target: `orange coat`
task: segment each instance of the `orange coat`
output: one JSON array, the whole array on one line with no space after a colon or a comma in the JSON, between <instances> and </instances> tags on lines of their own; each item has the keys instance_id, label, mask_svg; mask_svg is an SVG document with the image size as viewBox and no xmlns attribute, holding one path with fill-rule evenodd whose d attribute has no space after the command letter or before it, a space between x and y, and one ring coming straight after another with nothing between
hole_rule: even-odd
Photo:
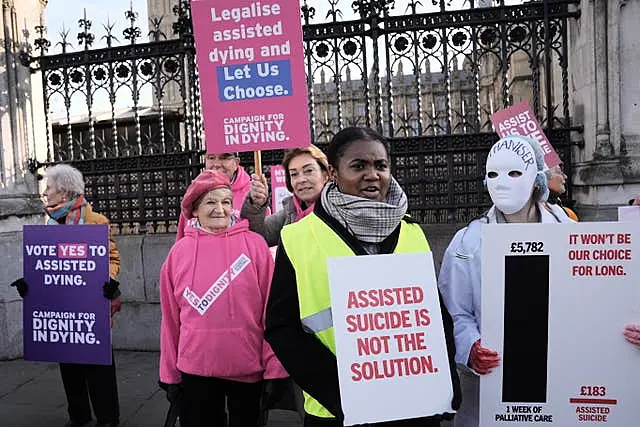
<instances>
[{"instance_id":1,"label":"orange coat","mask_svg":"<svg viewBox=\"0 0 640 427\"><path fill-rule=\"evenodd\" d=\"M120 269L120 256L111 232L109 230L109 272L112 279L117 280ZM90 204L88 202L85 206L85 215L83 219L83 224L104 224L109 225L109 220L104 215L94 212ZM116 312L120 311L121 303L121 299L119 296L110 301L111 309L111 325L113 328L113 317Z\"/></svg>"},{"instance_id":2,"label":"orange coat","mask_svg":"<svg viewBox=\"0 0 640 427\"><path fill-rule=\"evenodd\" d=\"M575 212L573 210L558 203L551 203L547 202L543 204L547 207L550 205L548 204L554 204L562 208L562 209L569 218L576 222L579 222L579 218Z\"/></svg>"},{"instance_id":3,"label":"orange coat","mask_svg":"<svg viewBox=\"0 0 640 427\"><path fill-rule=\"evenodd\" d=\"M109 234L109 247L110 245L109 257L110 267L109 265L110 277L117 281L120 269L120 256L111 232ZM84 224L105 224L109 225L109 220L104 215L94 212L90 204L85 205L85 213Z\"/></svg>"},{"instance_id":4,"label":"orange coat","mask_svg":"<svg viewBox=\"0 0 640 427\"><path fill-rule=\"evenodd\" d=\"M120 269L120 256L111 232L109 234L109 244L110 248L109 253L109 260L110 264L109 267L110 277L117 281ZM83 224L105 224L109 225L109 221L105 216L93 211L91 206L88 202L85 206L85 215L83 219Z\"/></svg>"},{"instance_id":5,"label":"orange coat","mask_svg":"<svg viewBox=\"0 0 640 427\"><path fill-rule=\"evenodd\" d=\"M570 218L577 222L579 221L579 219L576 213L571 209L566 207L562 207L563 209L569 217Z\"/></svg>"}]
</instances>

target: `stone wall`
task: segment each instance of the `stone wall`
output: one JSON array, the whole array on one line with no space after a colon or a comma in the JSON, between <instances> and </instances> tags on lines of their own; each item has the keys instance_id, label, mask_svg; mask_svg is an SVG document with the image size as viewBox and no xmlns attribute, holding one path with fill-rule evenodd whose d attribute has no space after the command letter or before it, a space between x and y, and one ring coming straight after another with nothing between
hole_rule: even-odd
<instances>
[{"instance_id":1,"label":"stone wall","mask_svg":"<svg viewBox=\"0 0 640 427\"><path fill-rule=\"evenodd\" d=\"M18 62L19 52L34 41L34 28L42 22L43 4L40 0L5 0L1 4L0 22L4 30L2 43L0 43L0 108L0 232L19 230L22 224L19 219L42 213L42 206L39 200L37 184L33 176L27 169L28 160L37 156L42 160L46 159L46 138L45 127L37 124L45 123L42 96L41 73L31 74L30 70Z\"/></svg>"},{"instance_id":2,"label":"stone wall","mask_svg":"<svg viewBox=\"0 0 640 427\"><path fill-rule=\"evenodd\" d=\"M122 311L117 315L113 331L113 340L115 348L130 350L159 350L160 309L159 300L159 279L160 269L175 239L173 234L130 236L122 236L117 238L117 244L122 258L122 269L120 278L123 301ZM443 255L449 242L459 227L458 225L439 225L437 226L424 226L433 252L437 272Z\"/></svg>"},{"instance_id":3,"label":"stone wall","mask_svg":"<svg viewBox=\"0 0 640 427\"><path fill-rule=\"evenodd\" d=\"M137 350L159 350L160 310L159 287L159 277L162 264L175 240L175 234L152 234L143 236L120 236L115 239L121 256L121 270L120 279L123 303L121 312L117 314L113 330L113 339L114 347L118 349Z\"/></svg>"},{"instance_id":4,"label":"stone wall","mask_svg":"<svg viewBox=\"0 0 640 427\"><path fill-rule=\"evenodd\" d=\"M175 240L175 234L152 234L141 236L117 236L116 241L121 257L121 268L120 279L123 303L121 312L116 315L112 336L114 347L118 349L153 351L159 350L160 311L159 290L159 280L160 268ZM22 232L13 232L0 235L0 252L7 254L5 259L7 267L0 270L0 329L8 332L0 335L0 360L20 357L22 353L22 303L15 290L5 285L22 276ZM455 225L440 225L436 226L424 226L433 252L437 272L444 252L452 236L459 227Z\"/></svg>"},{"instance_id":5,"label":"stone wall","mask_svg":"<svg viewBox=\"0 0 640 427\"><path fill-rule=\"evenodd\" d=\"M576 149L573 170L574 196L582 220L617 220L617 207L624 204L640 192L640 88L640 83L637 77L637 71L640 66L639 42L640 30L637 23L640 18L640 2L624 0L582 0L580 7L581 17L570 24L570 53L569 64L571 71L571 107L575 125L583 125L584 132L575 136L584 146Z\"/></svg>"},{"instance_id":6,"label":"stone wall","mask_svg":"<svg viewBox=\"0 0 640 427\"><path fill-rule=\"evenodd\" d=\"M16 358L22 356L22 302L15 289L7 285L22 276L22 232L8 232L6 233L0 233L0 252L2 255L2 267L0 270L0 360Z\"/></svg>"},{"instance_id":7,"label":"stone wall","mask_svg":"<svg viewBox=\"0 0 640 427\"><path fill-rule=\"evenodd\" d=\"M6 285L21 276L21 230L23 225L43 223L43 208L36 179L28 170L28 160L37 157L43 161L46 157L46 128L41 124L45 122L42 96L41 75L37 73L31 74L30 70L19 63L19 52L34 41L34 28L42 22L44 3L40 0L3 0L0 6L0 23L4 31L0 51L0 251L2 258L0 272L0 358L15 358L22 354L21 320L22 316L22 304L14 289L9 289Z\"/></svg>"}]
</instances>

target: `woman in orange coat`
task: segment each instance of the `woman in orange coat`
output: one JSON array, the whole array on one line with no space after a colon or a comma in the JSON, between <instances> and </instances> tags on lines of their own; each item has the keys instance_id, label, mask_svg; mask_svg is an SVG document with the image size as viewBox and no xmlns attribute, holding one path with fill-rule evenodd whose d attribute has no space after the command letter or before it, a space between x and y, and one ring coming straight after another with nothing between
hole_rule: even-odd
<instances>
[{"instance_id":1,"label":"woman in orange coat","mask_svg":"<svg viewBox=\"0 0 640 427\"><path fill-rule=\"evenodd\" d=\"M92 406L98 422L95 427L116 427L119 423L119 407L115 366L113 361L111 365L99 365L60 363L60 370L68 404L69 420L65 427L89 426L92 419ZM84 224L110 224L106 217L94 211L84 197L84 180L81 172L69 165L61 164L49 168L46 172L47 179L45 192L47 221L47 225ZM109 268L110 280L103 285L103 295L111 301L111 318L121 307L118 277L120 269L120 257L114 241L110 236ZM16 287L22 298L28 293L28 284L21 278L10 285Z\"/></svg>"},{"instance_id":2,"label":"woman in orange coat","mask_svg":"<svg viewBox=\"0 0 640 427\"><path fill-rule=\"evenodd\" d=\"M547 202L547 204L555 204L562 208L569 218L577 222L580 220L573 210L564 206L561 197L566 191L566 183L567 177L562 168L562 163L547 170L548 185L550 192Z\"/></svg>"}]
</instances>

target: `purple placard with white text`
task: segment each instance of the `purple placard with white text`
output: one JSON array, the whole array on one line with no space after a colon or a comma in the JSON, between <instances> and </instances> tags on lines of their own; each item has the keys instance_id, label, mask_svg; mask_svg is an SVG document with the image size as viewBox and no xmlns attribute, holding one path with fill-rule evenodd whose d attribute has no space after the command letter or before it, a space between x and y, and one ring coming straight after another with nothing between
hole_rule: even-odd
<instances>
[{"instance_id":1,"label":"purple placard with white text","mask_svg":"<svg viewBox=\"0 0 640 427\"><path fill-rule=\"evenodd\" d=\"M191 0L191 6L198 68L199 72L207 152L214 153L284 149L309 146L310 142L310 130L300 7L299 2L290 0L226 0Z\"/></svg>"},{"instance_id":2,"label":"purple placard with white text","mask_svg":"<svg viewBox=\"0 0 640 427\"><path fill-rule=\"evenodd\" d=\"M107 225L25 225L23 229L23 275L30 288L24 299L23 312L24 338L24 360L107 365L112 363L109 301L103 296L103 284L109 280L109 230Z\"/></svg>"}]
</instances>

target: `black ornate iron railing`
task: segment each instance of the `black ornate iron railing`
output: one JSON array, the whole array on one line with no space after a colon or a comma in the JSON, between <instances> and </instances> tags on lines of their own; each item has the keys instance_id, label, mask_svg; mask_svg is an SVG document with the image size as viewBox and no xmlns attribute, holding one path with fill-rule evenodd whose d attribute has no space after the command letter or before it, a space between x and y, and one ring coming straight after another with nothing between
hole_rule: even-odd
<instances>
[{"instance_id":1,"label":"black ornate iron railing","mask_svg":"<svg viewBox=\"0 0 640 427\"><path fill-rule=\"evenodd\" d=\"M374 127L391 140L393 171L409 195L411 213L425 223L465 222L490 204L482 184L486 151L497 138L488 118L494 111L523 99L528 99L567 168L571 168L571 117L569 109L567 20L578 16L573 0L543 0L508 6L501 0L489 8L490 1L410 0L403 11L390 0L301 0L312 140L322 148L341 127L357 125ZM129 26L122 32L127 44L117 45L112 24L104 25L106 48L92 48L96 38L86 17L80 20L79 51L69 51L69 31L61 33L62 54L46 55L51 44L45 37L45 27L38 27L34 45L40 56L22 55L23 62L42 74L47 122L47 158L40 165L69 161L82 170L87 178L87 197L124 232L170 231L177 218L180 197L192 177L200 170L204 145L198 76L188 0L176 1L173 39L166 39L165 17L151 18L150 42L140 43L141 35L134 10L124 13ZM263 152L264 166L281 162L281 151ZM243 163L252 170L253 156L242 154ZM56 104L63 115L54 118L51 113ZM123 99L128 101L127 109L118 109ZM74 113L80 104L83 114L78 118Z\"/></svg>"},{"instance_id":2,"label":"black ornate iron railing","mask_svg":"<svg viewBox=\"0 0 640 427\"><path fill-rule=\"evenodd\" d=\"M194 46L188 1L180 1L174 6L175 21L172 26L175 38L168 39L162 29L162 21L171 17L151 19L150 42L140 42L142 36L136 11L128 10L124 15L129 25L122 33L126 44L118 44L112 23L105 24L104 47L92 49L97 37L91 32L92 22L85 16L79 22L78 44L82 49L70 52L70 30L61 31L60 54L46 55L51 43L44 37L46 29L42 26L35 28L40 37L33 43L41 56L34 57L23 56L24 62L42 75L46 116L47 156L35 167L64 162L72 164L83 172L86 182L86 195L96 210L108 216L117 232L130 233L171 231L179 215L180 199L189 183L201 170L201 151L203 146L202 123Z\"/></svg>"},{"instance_id":3,"label":"black ornate iron railing","mask_svg":"<svg viewBox=\"0 0 640 427\"><path fill-rule=\"evenodd\" d=\"M568 173L571 167L571 131L581 130L572 127L569 106L567 36L568 20L579 16L574 6L578 1L564 0L535 1L509 6L502 1L407 1L407 9L401 10L390 0L328 1L323 4L307 0L302 5L312 137L321 147L342 127L357 125L374 127L391 141L393 171L409 195L411 214L424 223L466 222L487 208L491 204L483 185L484 165L488 149L497 138L489 119L493 112L524 99L529 100L547 135L562 158ZM280 152L262 153L266 164L279 162ZM569 182L567 198L571 198L571 186ZM350 12L354 19L342 19ZM248 154L243 161L252 162Z\"/></svg>"}]
</instances>

